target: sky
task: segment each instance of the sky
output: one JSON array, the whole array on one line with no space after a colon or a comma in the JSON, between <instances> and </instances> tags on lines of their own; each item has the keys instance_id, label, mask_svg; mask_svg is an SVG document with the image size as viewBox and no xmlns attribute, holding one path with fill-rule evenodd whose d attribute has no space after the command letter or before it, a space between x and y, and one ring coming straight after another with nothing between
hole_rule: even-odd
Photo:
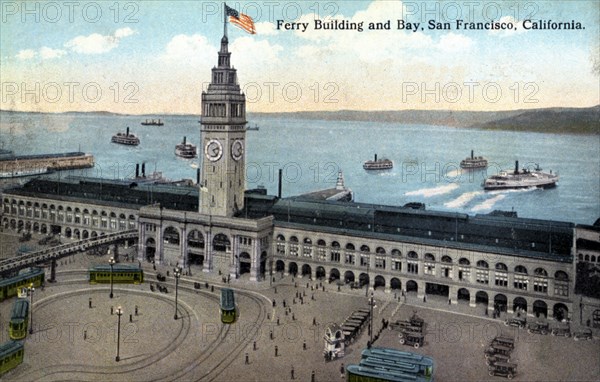
<instances>
[{"instance_id":1,"label":"sky","mask_svg":"<svg viewBox=\"0 0 600 382\"><path fill-rule=\"evenodd\" d=\"M257 34L251 35L231 24L227 26L232 63L238 70L239 83L247 97L247 109L251 112L275 112L333 110L510 110L549 107L589 107L600 103L600 60L599 37L600 3L595 1L473 1L408 2L392 1L231 1L227 5L254 18ZM130 114L200 114L200 94L210 80L210 69L217 63L217 52L223 32L223 3L208 1L10 1L0 0L0 50L1 110L54 112L77 111L105 111ZM512 30L466 30L461 27L469 22L485 23L490 21L512 25ZM534 23L548 20L572 24L581 28L570 30L533 30ZM317 23L329 24L335 23L362 23L363 30L317 29ZM429 29L430 22L448 25L448 30ZM385 28L389 20L389 29L371 30L368 23L378 23ZM299 30L286 23L308 23L306 30ZM412 29L399 29L399 19ZM456 20L464 21L459 29Z\"/></svg>"}]
</instances>

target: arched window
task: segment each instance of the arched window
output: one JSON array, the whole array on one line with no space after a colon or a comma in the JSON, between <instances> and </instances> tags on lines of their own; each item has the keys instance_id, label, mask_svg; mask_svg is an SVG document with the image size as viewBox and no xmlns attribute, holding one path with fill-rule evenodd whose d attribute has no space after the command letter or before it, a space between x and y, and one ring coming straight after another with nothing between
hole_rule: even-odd
<instances>
[{"instance_id":1,"label":"arched window","mask_svg":"<svg viewBox=\"0 0 600 382\"><path fill-rule=\"evenodd\" d=\"M479 260L477 263L477 267L482 268L489 268L489 266L487 262L483 260Z\"/></svg>"}]
</instances>

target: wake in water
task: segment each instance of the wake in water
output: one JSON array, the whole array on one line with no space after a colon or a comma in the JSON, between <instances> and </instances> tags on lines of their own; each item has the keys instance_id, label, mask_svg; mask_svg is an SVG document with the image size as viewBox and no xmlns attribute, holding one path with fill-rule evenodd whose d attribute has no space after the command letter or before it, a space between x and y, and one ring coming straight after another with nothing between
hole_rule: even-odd
<instances>
[{"instance_id":1,"label":"wake in water","mask_svg":"<svg viewBox=\"0 0 600 382\"><path fill-rule=\"evenodd\" d=\"M495 204L506 197L506 195L497 195L494 197L486 200L474 206L470 211L477 212L485 210L491 210Z\"/></svg>"},{"instance_id":2,"label":"wake in water","mask_svg":"<svg viewBox=\"0 0 600 382\"><path fill-rule=\"evenodd\" d=\"M544 190L541 188L534 187L531 187L527 188L515 189L501 190L487 191L487 193L491 195L495 195L513 193L517 193L530 192L538 190Z\"/></svg>"},{"instance_id":3,"label":"wake in water","mask_svg":"<svg viewBox=\"0 0 600 382\"><path fill-rule=\"evenodd\" d=\"M447 185L431 188L422 189L414 191L406 192L405 195L408 196L416 196L431 197L446 194L451 192L459 187L459 185L455 183L452 183Z\"/></svg>"},{"instance_id":4,"label":"wake in water","mask_svg":"<svg viewBox=\"0 0 600 382\"><path fill-rule=\"evenodd\" d=\"M444 203L444 206L448 208L459 208L464 206L476 197L483 194L483 191L474 191L472 192L468 192L461 195L457 198L451 201Z\"/></svg>"}]
</instances>

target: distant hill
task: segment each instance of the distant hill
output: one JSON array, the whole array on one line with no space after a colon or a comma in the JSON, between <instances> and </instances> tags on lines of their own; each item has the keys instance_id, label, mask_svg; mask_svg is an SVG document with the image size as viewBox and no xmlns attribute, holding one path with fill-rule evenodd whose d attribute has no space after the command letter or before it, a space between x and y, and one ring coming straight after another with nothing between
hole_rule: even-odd
<instances>
[{"instance_id":1,"label":"distant hill","mask_svg":"<svg viewBox=\"0 0 600 382\"><path fill-rule=\"evenodd\" d=\"M491 130L527 131L532 132L578 134L600 134L600 105L589 108L552 108L523 111L519 114L487 122L474 124L469 127Z\"/></svg>"}]
</instances>

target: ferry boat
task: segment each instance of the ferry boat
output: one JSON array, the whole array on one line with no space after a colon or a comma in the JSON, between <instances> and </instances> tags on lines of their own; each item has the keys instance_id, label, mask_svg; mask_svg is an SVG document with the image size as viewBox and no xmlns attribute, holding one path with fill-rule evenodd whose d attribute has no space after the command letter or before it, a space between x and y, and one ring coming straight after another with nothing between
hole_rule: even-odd
<instances>
[{"instance_id":1,"label":"ferry boat","mask_svg":"<svg viewBox=\"0 0 600 382\"><path fill-rule=\"evenodd\" d=\"M128 126L125 134L121 133L118 133L112 136L111 142L119 144L136 146L140 144L140 141L138 137L134 134L129 132L129 128Z\"/></svg>"},{"instance_id":2,"label":"ferry boat","mask_svg":"<svg viewBox=\"0 0 600 382\"><path fill-rule=\"evenodd\" d=\"M543 172L539 165L532 171L527 169L519 170L519 166L518 161L516 161L514 171L503 170L497 175L491 176L485 180L483 184L484 190L495 190L518 189L534 187L541 188L551 188L555 186L559 179L558 175L551 172Z\"/></svg>"},{"instance_id":3,"label":"ferry boat","mask_svg":"<svg viewBox=\"0 0 600 382\"><path fill-rule=\"evenodd\" d=\"M175 146L175 155L180 157L189 159L197 157L197 148L195 145L186 142L186 138L184 135L182 143L179 144Z\"/></svg>"},{"instance_id":4,"label":"ferry boat","mask_svg":"<svg viewBox=\"0 0 600 382\"><path fill-rule=\"evenodd\" d=\"M474 169L487 168L488 164L488 163L487 159L481 156L476 157L474 156L474 152L475 151L471 150L471 156L462 160L460 163L460 167L463 169Z\"/></svg>"},{"instance_id":5,"label":"ferry boat","mask_svg":"<svg viewBox=\"0 0 600 382\"><path fill-rule=\"evenodd\" d=\"M363 168L366 170L381 170L392 169L393 167L393 162L390 160L386 158L382 159L378 159L376 153L374 156L374 160L369 160L365 162L364 161Z\"/></svg>"},{"instance_id":6,"label":"ferry boat","mask_svg":"<svg viewBox=\"0 0 600 382\"><path fill-rule=\"evenodd\" d=\"M149 120L147 119L143 122L141 122L141 125L148 126L163 126L164 124L159 118L156 122L154 119Z\"/></svg>"}]
</instances>

